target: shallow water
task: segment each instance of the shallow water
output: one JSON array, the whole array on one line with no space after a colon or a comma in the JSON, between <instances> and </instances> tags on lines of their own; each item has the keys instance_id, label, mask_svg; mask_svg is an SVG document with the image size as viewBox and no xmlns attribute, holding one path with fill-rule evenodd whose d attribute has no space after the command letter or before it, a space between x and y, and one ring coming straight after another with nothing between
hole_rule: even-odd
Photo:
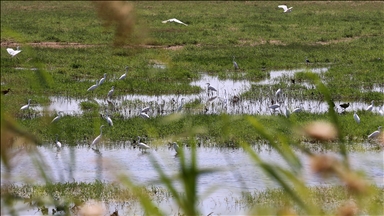
<instances>
[{"instance_id":1,"label":"shallow water","mask_svg":"<svg viewBox=\"0 0 384 216\"><path fill-rule=\"evenodd\" d=\"M265 80L255 83L245 80L228 80L230 79L221 80L214 76L210 76L206 74L202 74L201 79L189 83L192 85L198 86L203 89L200 94L180 95L158 95L154 96L142 95L126 95L114 97L111 101L119 113L128 118L139 115L142 108L148 106L152 108L148 114L151 116L164 115L175 112L181 104L181 99L184 98L184 104L198 100L203 105L199 108L191 110L182 110L186 112L193 114L201 113L212 114L224 113L233 114L273 114L274 112L268 107L271 105L272 99L268 97L262 97L257 99L249 100L241 99L238 103L231 102L234 96L238 96L250 89L252 84L272 84L280 82L282 77L286 80L295 73L305 71L305 69L297 69L295 70L287 70L273 71L267 72L271 75ZM307 112L316 113L323 113L328 111L328 104L319 100L309 100L302 98L296 98L290 97L290 93L288 89L283 89L283 98L279 98L283 103L281 109L283 112L287 107L291 110L300 107ZM64 114L71 115L78 115L83 114L79 104L88 99L77 99L68 97L50 96L51 104L47 107L48 111L64 111ZM346 111L365 109L369 104L356 101L357 102L350 102L350 106ZM108 107L108 103L106 99L101 99L95 98L94 100L101 106ZM315 68L310 70L315 73L325 73L329 68ZM207 83L217 89L217 92L206 93ZM276 90L271 88L269 92L257 92L261 95L273 95ZM337 111L342 112L342 108L337 105L345 102L341 101L335 102ZM378 113L381 108L375 107L372 112ZM33 108L42 112L43 107L37 106ZM373 90L384 91L376 86ZM313 86L303 83L310 88ZM275 111L280 112L280 110Z\"/></svg>"},{"instance_id":2,"label":"shallow water","mask_svg":"<svg viewBox=\"0 0 384 216\"><path fill-rule=\"evenodd\" d=\"M157 185L153 182L158 180L159 176L153 167L150 158L154 158L166 174L170 176L178 173L180 161L174 150L166 147L154 147L144 154L139 150L126 143L120 143L117 147L109 148L100 147L100 155L87 147L65 147L59 151L52 147L37 147L38 159L43 161L46 166L44 169L53 182L92 182L97 179L106 182L115 182L117 174L126 174L136 183L142 185ZM199 206L203 211L204 216L213 211L216 214L223 214L246 213L246 209L237 209L233 201L240 197L240 192L245 191L263 190L277 187L276 183L266 176L263 172L242 149L216 148L197 147L198 167L203 168L213 168L219 170L200 177L198 191L200 195L208 190L219 186L214 192L202 199ZM11 164L13 168L10 173L6 171L3 162L1 166L2 184L29 182L40 183L44 182L30 156L22 153L12 158ZM356 152L350 153L350 161L352 169L364 171L368 180L375 184L383 186L384 170L383 158L384 151L378 152ZM300 176L309 186L333 184L339 183L335 178L325 181L311 172L308 157L299 153L300 158L303 165L303 170ZM261 158L267 162L289 168L279 154L266 146L255 150ZM167 213L175 213L174 204L165 201L159 204L172 211ZM186 155L190 155L190 149L185 147ZM180 189L180 184L175 185Z\"/></svg>"}]
</instances>

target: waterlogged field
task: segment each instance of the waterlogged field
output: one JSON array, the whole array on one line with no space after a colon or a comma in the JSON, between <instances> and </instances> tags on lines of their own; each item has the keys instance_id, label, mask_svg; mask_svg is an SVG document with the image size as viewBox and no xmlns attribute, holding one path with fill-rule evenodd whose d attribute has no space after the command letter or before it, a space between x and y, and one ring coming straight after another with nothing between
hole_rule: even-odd
<instances>
[{"instance_id":1,"label":"waterlogged field","mask_svg":"<svg viewBox=\"0 0 384 216\"><path fill-rule=\"evenodd\" d=\"M311 215L328 214L351 215L359 214L382 215L383 171L383 133L379 130L374 138L367 137L384 124L384 87L383 24L384 2L286 2L293 7L292 13L283 13L276 2L95 2L1 1L1 91L1 108L2 134L1 142L2 214L18 215L31 214L61 214L84 215L92 209L99 210L97 214L208 215L235 214L292 214ZM7 49L19 47L22 51L14 57L9 56ZM161 22L175 17L187 25ZM86 91L105 76L106 80L92 91ZM24 110L19 109L30 100L30 106ZM100 135L99 143L90 145ZM147 150L140 142L148 144ZM108 116L114 123L107 123ZM233 61L240 67L235 69Z\"/></svg>"}]
</instances>

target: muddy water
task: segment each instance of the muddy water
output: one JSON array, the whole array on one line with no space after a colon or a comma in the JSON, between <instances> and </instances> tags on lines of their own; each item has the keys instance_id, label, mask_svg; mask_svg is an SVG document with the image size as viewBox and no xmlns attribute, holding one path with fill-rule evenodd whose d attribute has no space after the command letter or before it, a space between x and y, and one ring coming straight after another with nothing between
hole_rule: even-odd
<instances>
[{"instance_id":1,"label":"muddy water","mask_svg":"<svg viewBox=\"0 0 384 216\"><path fill-rule=\"evenodd\" d=\"M91 182L97 179L107 182L116 181L116 175L121 174L127 175L136 183L142 185L157 185L154 181L158 180L159 176L151 164L151 158L155 159L165 173L170 176L179 173L179 158L172 149L164 147L151 149L144 153L128 144L122 143L113 148L100 148L100 154L87 147L65 147L59 151L52 147L37 147L38 154L37 158L44 161L46 172L53 182L70 182L74 181ZM202 199L199 206L204 216L213 211L217 214L224 214L245 213L246 209L236 209L235 201L240 195L240 191L252 191L278 187L275 183L262 172L242 149L214 148L207 148L201 147L197 149L198 163L199 168L212 168L218 171L201 176L198 183L198 193L201 195L213 188L217 189ZM351 168L363 171L370 182L383 186L384 170L383 158L384 151L378 152L358 152L350 153ZM11 163L13 167L11 172L6 171L2 162L1 166L2 184L9 182L18 183L30 181L36 183L43 181L30 156L21 154L12 159ZM317 185L338 184L336 179L325 181L311 172L308 157L299 153L303 166L301 177L307 184L313 186ZM267 162L288 167L278 153L265 147L256 150L260 157ZM177 210L172 202L165 201L158 204L169 210L168 214L176 214ZM189 156L190 149L184 146L185 153ZM175 184L181 192L181 185ZM117 207L112 206L110 213ZM121 209L120 213L125 210Z\"/></svg>"}]
</instances>

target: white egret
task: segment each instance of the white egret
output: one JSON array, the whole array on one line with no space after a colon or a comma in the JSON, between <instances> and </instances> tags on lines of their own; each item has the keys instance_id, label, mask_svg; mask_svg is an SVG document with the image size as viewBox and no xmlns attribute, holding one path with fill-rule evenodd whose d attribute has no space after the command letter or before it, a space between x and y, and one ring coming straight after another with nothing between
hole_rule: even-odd
<instances>
[{"instance_id":1,"label":"white egret","mask_svg":"<svg viewBox=\"0 0 384 216\"><path fill-rule=\"evenodd\" d=\"M18 46L16 50L11 49L13 48L8 48L6 49L9 54L13 57L15 56L22 51L21 49L20 51Z\"/></svg>"},{"instance_id":2,"label":"white egret","mask_svg":"<svg viewBox=\"0 0 384 216\"><path fill-rule=\"evenodd\" d=\"M139 136L138 138L137 145L141 151L146 151L146 150L151 148L146 144L142 142L141 141L141 137Z\"/></svg>"},{"instance_id":3,"label":"white egret","mask_svg":"<svg viewBox=\"0 0 384 216\"><path fill-rule=\"evenodd\" d=\"M86 90L88 91L92 91L96 89L99 85L97 80L96 79L96 84L93 85Z\"/></svg>"},{"instance_id":4,"label":"white egret","mask_svg":"<svg viewBox=\"0 0 384 216\"><path fill-rule=\"evenodd\" d=\"M233 65L235 70L238 70L239 68L239 67L236 61L235 60L235 56L233 56Z\"/></svg>"},{"instance_id":5,"label":"white egret","mask_svg":"<svg viewBox=\"0 0 384 216\"><path fill-rule=\"evenodd\" d=\"M149 109L150 111L150 106L148 106L143 108L142 107L141 113L148 113Z\"/></svg>"},{"instance_id":6,"label":"white egret","mask_svg":"<svg viewBox=\"0 0 384 216\"><path fill-rule=\"evenodd\" d=\"M297 113L302 111L302 108L300 107L295 108L292 112L293 113Z\"/></svg>"},{"instance_id":7,"label":"white egret","mask_svg":"<svg viewBox=\"0 0 384 216\"><path fill-rule=\"evenodd\" d=\"M105 116L105 118L107 122L109 125L109 126L113 126L113 122L111 118L109 117L108 112Z\"/></svg>"},{"instance_id":8,"label":"white egret","mask_svg":"<svg viewBox=\"0 0 384 216\"><path fill-rule=\"evenodd\" d=\"M293 7L289 7L288 9L287 5L279 5L278 8L282 8L284 11L284 13L288 13L292 11Z\"/></svg>"},{"instance_id":9,"label":"white egret","mask_svg":"<svg viewBox=\"0 0 384 216\"><path fill-rule=\"evenodd\" d=\"M100 79L99 84L100 85L104 83L106 79L106 75L108 74L104 73L104 77Z\"/></svg>"},{"instance_id":10,"label":"white egret","mask_svg":"<svg viewBox=\"0 0 384 216\"><path fill-rule=\"evenodd\" d=\"M56 146L59 150L62 146L62 145L60 141L58 141L58 134L56 134L56 138L55 143Z\"/></svg>"},{"instance_id":11,"label":"white egret","mask_svg":"<svg viewBox=\"0 0 384 216\"><path fill-rule=\"evenodd\" d=\"M360 118L357 114L355 111L353 117L355 121L359 124L360 122Z\"/></svg>"},{"instance_id":12,"label":"white egret","mask_svg":"<svg viewBox=\"0 0 384 216\"><path fill-rule=\"evenodd\" d=\"M377 137L378 137L378 136L380 133L382 126L380 126L379 125L378 130L375 131L369 135L368 136L369 139L373 139Z\"/></svg>"},{"instance_id":13,"label":"white egret","mask_svg":"<svg viewBox=\"0 0 384 216\"><path fill-rule=\"evenodd\" d=\"M185 25L185 26L189 26L188 25L179 20L175 18L173 18L166 20L162 21L162 23L173 22L174 22Z\"/></svg>"},{"instance_id":14,"label":"white egret","mask_svg":"<svg viewBox=\"0 0 384 216\"><path fill-rule=\"evenodd\" d=\"M177 112L181 112L181 111L183 107L185 98L181 98L181 103L177 110Z\"/></svg>"},{"instance_id":15,"label":"white egret","mask_svg":"<svg viewBox=\"0 0 384 216\"><path fill-rule=\"evenodd\" d=\"M373 109L374 104L374 100L372 100L370 105L366 108L366 111L372 111Z\"/></svg>"},{"instance_id":16,"label":"white egret","mask_svg":"<svg viewBox=\"0 0 384 216\"><path fill-rule=\"evenodd\" d=\"M100 135L96 137L90 145L92 146L96 145L101 141L102 137L102 129L104 126L105 125L101 125L100 128Z\"/></svg>"},{"instance_id":17,"label":"white egret","mask_svg":"<svg viewBox=\"0 0 384 216\"><path fill-rule=\"evenodd\" d=\"M180 148L179 147L177 143L175 142L173 142L173 147L177 154L178 153L179 153Z\"/></svg>"},{"instance_id":18,"label":"white egret","mask_svg":"<svg viewBox=\"0 0 384 216\"><path fill-rule=\"evenodd\" d=\"M140 117L147 119L151 118L150 117L147 113L143 112L141 112L140 115Z\"/></svg>"},{"instance_id":19,"label":"white egret","mask_svg":"<svg viewBox=\"0 0 384 216\"><path fill-rule=\"evenodd\" d=\"M63 111L59 111L58 114L59 115L55 117L51 122L52 123L56 122L57 121L62 117Z\"/></svg>"},{"instance_id":20,"label":"white egret","mask_svg":"<svg viewBox=\"0 0 384 216\"><path fill-rule=\"evenodd\" d=\"M28 99L28 104L21 107L20 110L24 110L29 109L30 105L30 103L31 99Z\"/></svg>"},{"instance_id":21,"label":"white egret","mask_svg":"<svg viewBox=\"0 0 384 216\"><path fill-rule=\"evenodd\" d=\"M120 76L119 80L122 80L126 78L127 72L129 67L127 66L125 67L126 71L123 75Z\"/></svg>"},{"instance_id":22,"label":"white egret","mask_svg":"<svg viewBox=\"0 0 384 216\"><path fill-rule=\"evenodd\" d=\"M282 92L282 90L280 88L276 91L275 96L278 97L279 97L279 96Z\"/></svg>"},{"instance_id":23,"label":"white egret","mask_svg":"<svg viewBox=\"0 0 384 216\"><path fill-rule=\"evenodd\" d=\"M107 97L108 98L112 97L112 96L114 92L114 86L112 86L110 91L108 92Z\"/></svg>"}]
</instances>

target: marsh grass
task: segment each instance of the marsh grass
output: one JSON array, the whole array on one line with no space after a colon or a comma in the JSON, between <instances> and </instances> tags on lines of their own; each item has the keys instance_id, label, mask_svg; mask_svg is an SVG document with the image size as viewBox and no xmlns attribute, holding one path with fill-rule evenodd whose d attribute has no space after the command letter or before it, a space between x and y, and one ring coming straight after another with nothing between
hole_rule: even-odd
<instances>
[{"instance_id":1,"label":"marsh grass","mask_svg":"<svg viewBox=\"0 0 384 216\"><path fill-rule=\"evenodd\" d=\"M135 27L129 26L129 32L133 31L132 37L125 41L117 27L122 23L132 24L130 14L128 18L98 17L94 6L88 2L15 2L1 1L1 37L2 43L17 42L24 51L14 58L10 58L3 48L1 52L1 81L3 87L13 89L12 95L1 96L2 117L1 160L9 170L8 162L14 144L32 143L43 144L42 140L54 140L56 133L68 145L87 144L100 133L99 126L106 123L100 117L100 107L89 98L103 98L113 84L117 86L117 96L128 93L141 94L187 94L200 92L199 87L192 87L188 84L204 72L224 78L229 77L257 81L266 77L268 70L279 68L309 68L327 65L331 67L321 78L311 73L295 74L295 78L310 82L316 90L299 87L292 88L306 98L313 93L328 104L330 110L325 114L298 113L290 117L245 115L229 116L224 114L201 115L176 114L148 119L137 117L126 119L117 114L114 119L115 127L106 127L103 132L106 140L115 141L129 140L139 135L156 139L179 138L191 146L189 161L182 151L179 158L181 172L176 176L168 176L153 157L151 162L158 174L160 183L178 206L182 214L193 215L199 214L197 189L199 177L218 170L199 169L196 153L199 144L195 137L211 139L226 146L242 147L257 165L280 187L280 191L268 191L260 197L282 197L283 209L256 207L251 213L283 214L287 213L310 214L327 214L326 201L319 207L317 199L305 199L312 191L299 176L303 168L295 149L310 157L312 161L311 169L317 174L332 174L344 185L329 194L340 194L339 201L347 197L353 200L353 209L370 214L382 213L382 199L376 196L382 192L382 188L368 186L363 176L350 168L348 150L355 148L349 142L363 142L369 133L384 121L378 115L363 111L358 112L362 120L360 125L354 124L351 112L341 116L335 113L333 100L354 100L365 101L376 100L378 106L383 104L383 94L379 92L358 92L362 89L372 89L374 85L382 86L383 74L382 48L383 38L381 22L383 4L379 2L297 2L296 10L289 14L283 14L274 2L134 2L136 20ZM119 185L100 183L63 183L53 184L45 172L43 160L34 154L33 162L46 184L42 186L34 185L2 187L2 201L9 209L10 214L17 215L12 202L27 194L31 200L43 204L56 202L55 196L63 196L67 204L86 199L138 199L147 214L163 214L151 197L151 190L131 180L128 175L119 175ZM56 124L50 125L53 116L47 115L39 116L35 111L28 117L18 109L30 98L34 104L47 105L51 95L90 99L80 105L86 112L81 116L65 116ZM279 153L288 166L283 167L263 161L251 147L258 141L264 142ZM336 135L330 140L320 136L302 135L307 125L325 121ZM80 48L68 48L33 46L34 42L80 43L87 46ZM108 81L90 94L85 90L105 73ZM165 25L160 21L168 19L170 15L186 22L189 26ZM330 149L340 155L342 159L320 154L315 148ZM241 68L241 75L233 73L232 56L236 56L236 60ZM115 81L129 65L128 78L121 82ZM166 66L162 69L153 68L153 62L162 62ZM106 29L102 23L106 21L116 22ZM175 181L182 184L181 191L174 186ZM19 70L15 67L34 68L38 70ZM320 189L323 197L328 195L327 189ZM305 65L306 56L311 60L311 64ZM250 91L249 97L261 96ZM288 87L282 82L274 87ZM253 196L248 196L249 202L255 202ZM376 150L381 151L379 144L375 142ZM121 47L112 46L115 40ZM73 191L68 194L63 192L68 189ZM28 193L33 189L37 194ZM25 137L24 141L15 138Z\"/></svg>"}]
</instances>

